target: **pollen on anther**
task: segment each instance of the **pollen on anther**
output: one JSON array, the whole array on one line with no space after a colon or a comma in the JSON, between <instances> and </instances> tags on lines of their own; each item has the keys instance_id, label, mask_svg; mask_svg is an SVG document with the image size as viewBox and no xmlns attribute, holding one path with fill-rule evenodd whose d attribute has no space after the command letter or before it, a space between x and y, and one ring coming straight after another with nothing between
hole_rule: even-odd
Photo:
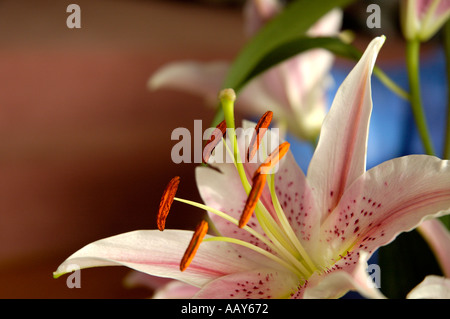
<instances>
[{"instance_id":1,"label":"pollen on anther","mask_svg":"<svg viewBox=\"0 0 450 319\"><path fill-rule=\"evenodd\" d=\"M157 226L160 231L164 231L167 217L174 199L180 182L180 176L176 176L170 180L165 189L161 198L159 209L157 216Z\"/></svg>"},{"instance_id":2,"label":"pollen on anther","mask_svg":"<svg viewBox=\"0 0 450 319\"><path fill-rule=\"evenodd\" d=\"M286 154L290 148L290 144L287 142L283 142L283 143L279 145L277 149L274 150L258 168L255 172L254 175L255 176L258 174L270 174L270 172L280 161Z\"/></svg>"},{"instance_id":3,"label":"pollen on anther","mask_svg":"<svg viewBox=\"0 0 450 319\"><path fill-rule=\"evenodd\" d=\"M207 233L208 231L208 223L204 220L202 220L197 226L195 230L191 240L186 250L180 263L180 270L182 271L186 270L192 261L203 239Z\"/></svg>"},{"instance_id":4,"label":"pollen on anther","mask_svg":"<svg viewBox=\"0 0 450 319\"><path fill-rule=\"evenodd\" d=\"M257 204L262 193L266 180L266 174L258 174L254 176L252 188L248 196L246 203L239 221L239 227L242 228L247 224L250 219Z\"/></svg>"},{"instance_id":5,"label":"pollen on anther","mask_svg":"<svg viewBox=\"0 0 450 319\"><path fill-rule=\"evenodd\" d=\"M255 127L255 131L252 137L252 139L249 146L247 154L247 159L250 163L250 161L254 156L259 148L260 143L272 120L273 114L274 113L270 111L266 111L260 119Z\"/></svg>"},{"instance_id":6,"label":"pollen on anther","mask_svg":"<svg viewBox=\"0 0 450 319\"><path fill-rule=\"evenodd\" d=\"M210 138L205 145L203 152L203 157L202 159L204 163L207 163L212 153L217 145L226 134L226 121L224 120L216 126L216 128L212 133Z\"/></svg>"}]
</instances>

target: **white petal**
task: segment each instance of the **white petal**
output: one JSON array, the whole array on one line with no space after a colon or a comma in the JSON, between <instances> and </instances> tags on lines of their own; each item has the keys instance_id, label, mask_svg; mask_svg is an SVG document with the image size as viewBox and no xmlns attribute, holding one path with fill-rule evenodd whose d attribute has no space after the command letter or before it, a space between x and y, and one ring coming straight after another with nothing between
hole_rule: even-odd
<instances>
[{"instance_id":1,"label":"white petal","mask_svg":"<svg viewBox=\"0 0 450 319\"><path fill-rule=\"evenodd\" d=\"M143 230L125 233L91 243L76 252L60 265L53 275L57 277L73 270L75 265L79 269L103 266L125 266L155 276L177 279L196 286L201 286L213 279L235 272L250 269L255 266L252 262L240 257L229 244L222 242L205 242L201 244L194 259L188 269L183 272L179 271L179 263L192 237L192 231L170 230L161 231L155 230Z\"/></svg>"},{"instance_id":2,"label":"white petal","mask_svg":"<svg viewBox=\"0 0 450 319\"><path fill-rule=\"evenodd\" d=\"M450 299L450 279L433 275L428 276L417 286L407 295L407 299Z\"/></svg>"},{"instance_id":3,"label":"white petal","mask_svg":"<svg viewBox=\"0 0 450 319\"><path fill-rule=\"evenodd\" d=\"M385 162L369 170L354 182L346 191L339 204L322 225L323 251L329 251L330 256L338 254L344 255L348 251L354 252L362 249L371 253L381 246L388 244L400 233L414 229L425 219L441 216L450 212L450 165L448 161L425 155L410 155Z\"/></svg>"},{"instance_id":4,"label":"white petal","mask_svg":"<svg viewBox=\"0 0 450 319\"><path fill-rule=\"evenodd\" d=\"M312 299L339 298L349 291L356 291L366 298L381 299L385 298L380 292L372 280L367 271L368 266L367 263L368 255L362 252L358 261L354 267L347 267L342 270L335 270L327 274L315 275L309 280L308 285L304 292L303 299Z\"/></svg>"},{"instance_id":5,"label":"white petal","mask_svg":"<svg viewBox=\"0 0 450 319\"><path fill-rule=\"evenodd\" d=\"M450 233L440 220L436 219L424 221L418 228L418 229L433 251L442 270L445 276L450 278Z\"/></svg>"},{"instance_id":6,"label":"white petal","mask_svg":"<svg viewBox=\"0 0 450 319\"><path fill-rule=\"evenodd\" d=\"M230 64L222 61L210 62L207 63L191 61L185 61L183 62L174 62L162 67L152 75L148 82L148 87L153 90L164 88L176 89L201 96L205 98L209 102L216 104L218 94L221 88Z\"/></svg>"},{"instance_id":7,"label":"white petal","mask_svg":"<svg viewBox=\"0 0 450 319\"><path fill-rule=\"evenodd\" d=\"M344 81L338 90L329 112L325 118L317 147L310 164L307 175L308 180L316 195L320 211L325 215L333 210L347 187L365 171L367 139L369 122L372 107L370 78L377 55L384 41L384 37L378 37L371 42L360 60Z\"/></svg>"},{"instance_id":8,"label":"white petal","mask_svg":"<svg viewBox=\"0 0 450 319\"><path fill-rule=\"evenodd\" d=\"M225 276L213 281L201 289L194 297L198 299L206 298L211 299L272 299L288 298L290 294L294 292L298 285L298 279L293 273L267 268L256 269L256 270L233 274Z\"/></svg>"},{"instance_id":9,"label":"white petal","mask_svg":"<svg viewBox=\"0 0 450 319\"><path fill-rule=\"evenodd\" d=\"M154 296L153 294L152 299L189 299L193 297L200 289L200 288L178 281L174 280L159 289L155 291Z\"/></svg>"}]
</instances>

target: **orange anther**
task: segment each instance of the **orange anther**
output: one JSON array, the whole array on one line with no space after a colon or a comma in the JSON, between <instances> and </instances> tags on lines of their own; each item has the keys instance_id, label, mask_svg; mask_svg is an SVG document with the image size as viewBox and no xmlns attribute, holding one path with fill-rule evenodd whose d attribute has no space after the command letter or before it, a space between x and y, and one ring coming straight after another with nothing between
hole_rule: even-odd
<instances>
[{"instance_id":1,"label":"orange anther","mask_svg":"<svg viewBox=\"0 0 450 319\"><path fill-rule=\"evenodd\" d=\"M186 270L192 261L203 239L204 238L208 231L208 224L206 221L202 220L197 226L187 249L186 250L180 263L180 270L182 271Z\"/></svg>"},{"instance_id":2,"label":"orange anther","mask_svg":"<svg viewBox=\"0 0 450 319\"><path fill-rule=\"evenodd\" d=\"M272 120L273 115L273 111L267 111L260 119L255 127L255 130L253 134L252 139L249 146L247 154L247 159L250 163L250 161L254 156L259 148L260 143Z\"/></svg>"},{"instance_id":3,"label":"orange anther","mask_svg":"<svg viewBox=\"0 0 450 319\"><path fill-rule=\"evenodd\" d=\"M166 187L163 194L161 198L160 205L157 217L157 226L160 231L163 231L165 228L165 223L172 204L177 191L180 180L180 176L175 176L177 177L172 178Z\"/></svg>"},{"instance_id":4,"label":"orange anther","mask_svg":"<svg viewBox=\"0 0 450 319\"><path fill-rule=\"evenodd\" d=\"M226 121L224 120L216 126L216 128L212 133L210 138L206 144L205 145L203 152L203 162L206 163L208 162L210 156L217 145L226 134Z\"/></svg>"},{"instance_id":5,"label":"orange anther","mask_svg":"<svg viewBox=\"0 0 450 319\"><path fill-rule=\"evenodd\" d=\"M266 174L256 174L253 178L253 183L252 188L249 194L243 211L239 221L239 227L242 228L247 224L249 220L252 215L255 208L263 191L266 180Z\"/></svg>"},{"instance_id":6,"label":"orange anther","mask_svg":"<svg viewBox=\"0 0 450 319\"><path fill-rule=\"evenodd\" d=\"M286 154L289 149L290 145L288 142L284 142L278 146L278 148L273 151L259 167L255 172L254 175L261 174L269 174L272 169Z\"/></svg>"}]
</instances>

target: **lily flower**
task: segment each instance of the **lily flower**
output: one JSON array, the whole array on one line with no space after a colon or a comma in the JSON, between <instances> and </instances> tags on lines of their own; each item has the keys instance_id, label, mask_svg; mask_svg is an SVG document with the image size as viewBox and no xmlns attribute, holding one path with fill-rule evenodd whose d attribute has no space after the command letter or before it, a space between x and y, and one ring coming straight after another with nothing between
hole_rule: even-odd
<instances>
[{"instance_id":1,"label":"lily flower","mask_svg":"<svg viewBox=\"0 0 450 319\"><path fill-rule=\"evenodd\" d=\"M450 16L450 0L400 0L400 16L403 33L407 40L418 40L424 42L431 38L443 25Z\"/></svg>"},{"instance_id":2,"label":"lily flower","mask_svg":"<svg viewBox=\"0 0 450 319\"><path fill-rule=\"evenodd\" d=\"M322 49L314 49L298 55L268 70L248 83L241 91L236 106L244 115L253 116L263 113L270 106L280 127L287 127L293 134L305 140L315 140L317 136L327 109L326 94L325 90L331 81L329 73L334 59L332 53ZM153 90L163 88L176 89L199 95L205 98L207 104L216 107L217 95L221 88L231 63L224 61L201 62L195 61L176 61L163 66L152 75L148 82L149 88ZM278 14L282 9L281 0L248 0L244 8L245 32L248 37L252 36L268 21ZM324 16L306 33L311 36L332 36L337 34L341 26L342 16L341 10L335 9Z\"/></svg>"},{"instance_id":3,"label":"lily flower","mask_svg":"<svg viewBox=\"0 0 450 319\"><path fill-rule=\"evenodd\" d=\"M365 171L368 126L372 107L370 78L376 57L384 41L384 37L377 37L371 42L360 60L341 85L323 124L317 148L312 159L306 176L298 166L286 143L273 144L278 139L274 131L267 130L264 138L251 139L262 142L250 144L250 148L257 147L259 162L245 160L240 154L247 154L248 136L234 129L233 96L230 90L223 91L220 96L228 129L226 134L229 141L238 141L230 146L222 140L216 147L215 153L224 148L233 161L213 162L217 155L209 157L210 167L196 167L196 180L204 204L175 197L179 182L178 177L171 180L162 197L158 222L161 230L140 230L117 235L90 243L73 254L59 266L53 276L58 277L70 271L76 264L78 269L91 267L121 265L155 276L174 279L196 287L194 298L338 298L350 290L357 290L365 297L383 298L367 273L367 260L377 248L392 241L399 233L413 229L424 220L450 213L450 166L448 161L425 155L412 155L391 160ZM207 210L211 222L202 221L195 231L164 229L164 220L173 200ZM208 234L208 225L213 226L219 235ZM265 121L260 121L262 130L269 124Z\"/></svg>"}]
</instances>

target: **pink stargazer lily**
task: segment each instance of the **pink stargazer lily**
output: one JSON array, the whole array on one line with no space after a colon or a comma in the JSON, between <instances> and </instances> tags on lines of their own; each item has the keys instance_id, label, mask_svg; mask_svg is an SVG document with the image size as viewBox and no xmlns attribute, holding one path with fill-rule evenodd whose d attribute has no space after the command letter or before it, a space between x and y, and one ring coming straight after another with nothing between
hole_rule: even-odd
<instances>
[{"instance_id":1,"label":"pink stargazer lily","mask_svg":"<svg viewBox=\"0 0 450 319\"><path fill-rule=\"evenodd\" d=\"M298 55L268 70L248 83L239 94L239 98L236 105L238 109L246 115L253 116L261 114L266 111L269 104L274 113L275 119L280 127L287 127L291 133L305 140L312 140L316 139L327 110L326 89L331 81L329 73L335 56L324 49L314 49ZM217 93L221 88L230 65L227 61L198 62L194 61L176 61L162 67L149 79L148 86L152 89L168 88L180 90L199 95L204 97L207 104L216 107ZM248 0L244 8L245 32L248 37L253 35L268 21L278 14L282 9L281 0ZM311 36L336 36L341 26L342 12L337 8L324 16L306 33Z\"/></svg>"},{"instance_id":2,"label":"pink stargazer lily","mask_svg":"<svg viewBox=\"0 0 450 319\"><path fill-rule=\"evenodd\" d=\"M400 5L400 16L403 33L406 39L411 40L415 40L426 41L432 37L443 25L450 17L450 0L401 0Z\"/></svg>"},{"instance_id":3,"label":"pink stargazer lily","mask_svg":"<svg viewBox=\"0 0 450 319\"><path fill-rule=\"evenodd\" d=\"M68 272L74 264L82 268L113 265L122 265L151 275L174 279L196 287L190 291L197 298L338 298L350 290L358 290L364 297L383 298L367 273L367 260L377 248L390 242L401 232L413 229L426 219L450 213L450 166L448 161L425 155L416 155L393 159L366 171L365 166L368 129L372 106L370 84L372 70L378 53L384 41L384 37L378 37L371 42L360 60L342 84L324 121L318 144L306 176L295 162L293 155L289 152L279 161L276 173L270 173L255 210L248 223L241 228L236 225L247 201L251 178L258 167L254 162L216 163L214 168L198 167L196 171L197 184L205 205L175 198L179 201L206 209L220 235L205 235L203 239L196 232L180 230L141 230L118 235L94 242L77 251L59 266L53 276L57 277ZM186 247L190 241L200 244L187 269L179 271L180 260L184 259ZM246 145L243 137L238 135L240 154L244 154ZM268 140L274 140L275 132L267 131ZM273 151L263 143L259 151Z\"/></svg>"}]
</instances>

